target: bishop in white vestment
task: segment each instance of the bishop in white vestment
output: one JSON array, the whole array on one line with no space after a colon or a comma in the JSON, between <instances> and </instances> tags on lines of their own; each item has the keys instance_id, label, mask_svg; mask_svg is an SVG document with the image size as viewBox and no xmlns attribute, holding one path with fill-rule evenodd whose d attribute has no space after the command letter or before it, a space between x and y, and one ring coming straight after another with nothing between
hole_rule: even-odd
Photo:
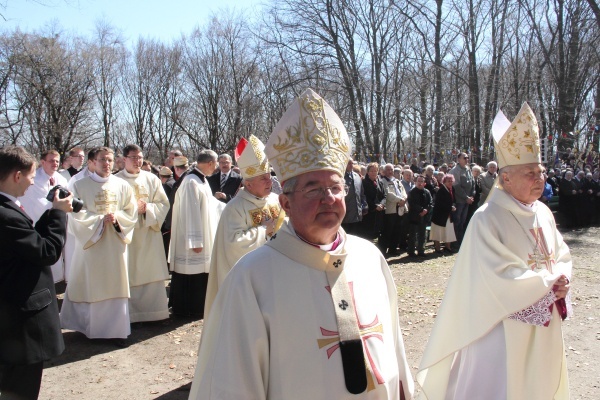
<instances>
[{"instance_id":1,"label":"bishop in white vestment","mask_svg":"<svg viewBox=\"0 0 600 400\"><path fill-rule=\"evenodd\" d=\"M77 241L69 276L69 281L60 315L62 328L74 330L84 333L88 338L114 338L125 339L130 333L130 326L128 300L130 295L127 267L127 246L131 241L137 218L137 208L133 190L127 182L111 174L114 155L111 149L105 148L96 155L96 172L89 177L75 182L73 189L74 196L81 198L84 203L84 209L77 214L73 214L72 229Z\"/></svg>"},{"instance_id":2,"label":"bishop in white vestment","mask_svg":"<svg viewBox=\"0 0 600 400\"><path fill-rule=\"evenodd\" d=\"M210 150L204 150L197 157L197 166L186 175L176 193L172 214L171 242L169 252L169 260L172 276L169 303L174 315L183 316L191 316L199 319L203 319L204 305L214 239L220 215L224 204L215 199L206 178L214 171L217 160L217 154Z\"/></svg>"},{"instance_id":3,"label":"bishop in white vestment","mask_svg":"<svg viewBox=\"0 0 600 400\"><path fill-rule=\"evenodd\" d=\"M556 228L551 211L539 201L544 185L543 168L539 160L539 139L536 120L531 109L525 104L512 124L502 115L496 118L494 135L500 169L498 186L492 190L485 205L478 209L471 220L453 270L417 375L417 380L423 388L422 398L433 400L462 399L511 400L565 400L569 398L567 371L561 324L569 313L570 304L568 292L572 264L569 250Z\"/></svg>"},{"instance_id":4,"label":"bishop in white vestment","mask_svg":"<svg viewBox=\"0 0 600 400\"><path fill-rule=\"evenodd\" d=\"M129 308L130 322L135 322L163 320L169 317L168 302L164 280L169 278L167 268L162 235L160 228L169 210L170 205L160 179L152 173L140 169L144 158L141 149L138 145L126 145L123 151L125 159L125 168L115 175L129 183L133 189L138 207L138 218L133 233L132 241L128 246L128 271L130 291Z\"/></svg>"},{"instance_id":5,"label":"bishop in white vestment","mask_svg":"<svg viewBox=\"0 0 600 400\"><path fill-rule=\"evenodd\" d=\"M243 138L238 145L235 152L236 161L243 179L244 185L226 206L220 218L215 238L210 268L204 314L207 319L212 304L225 277L234 265L243 255L260 247L275 233L278 222L280 227L285 214L281 209L277 195L271 192L272 183L267 156L264 153L264 144L252 134L249 141Z\"/></svg>"},{"instance_id":6,"label":"bishop in white vestment","mask_svg":"<svg viewBox=\"0 0 600 400\"><path fill-rule=\"evenodd\" d=\"M308 89L293 103L277 125L264 150L283 185L283 192L279 197L282 208L289 218L267 244L243 256L223 281L203 329L196 371L189 399L309 399L314 400L337 399L412 399L413 381L406 360L398 315L396 287L385 259L372 243L345 233L341 227L345 212L344 197L348 191L343 176L350 152L349 140L341 119L319 95Z\"/></svg>"}]
</instances>

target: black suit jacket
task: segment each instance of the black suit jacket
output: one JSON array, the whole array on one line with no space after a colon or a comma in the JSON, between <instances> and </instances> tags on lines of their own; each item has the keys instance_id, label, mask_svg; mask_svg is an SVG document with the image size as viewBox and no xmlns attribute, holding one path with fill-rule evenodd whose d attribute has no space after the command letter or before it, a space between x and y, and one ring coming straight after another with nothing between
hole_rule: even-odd
<instances>
[{"instance_id":1,"label":"black suit jacket","mask_svg":"<svg viewBox=\"0 0 600 400\"><path fill-rule=\"evenodd\" d=\"M60 327L58 308L51 267L59 258L65 241L67 216L62 210L49 209L42 215L34 227L32 220L13 201L0 194L0 365L17 365L37 363L61 354L64 349L64 344Z\"/></svg>"},{"instance_id":2,"label":"black suit jacket","mask_svg":"<svg viewBox=\"0 0 600 400\"><path fill-rule=\"evenodd\" d=\"M220 172L217 172L207 178L213 195L217 192L222 192L226 194L226 199L219 199L223 202L228 203L235 195L239 189L241 185L243 179L241 175L232 170L229 175L222 190L221 191L220 184Z\"/></svg>"}]
</instances>

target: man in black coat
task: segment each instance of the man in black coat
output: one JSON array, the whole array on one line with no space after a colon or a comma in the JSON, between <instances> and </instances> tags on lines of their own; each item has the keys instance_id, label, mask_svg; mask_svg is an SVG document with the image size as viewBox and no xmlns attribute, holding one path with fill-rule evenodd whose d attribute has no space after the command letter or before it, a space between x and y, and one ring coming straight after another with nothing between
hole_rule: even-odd
<instances>
[{"instance_id":1,"label":"man in black coat","mask_svg":"<svg viewBox=\"0 0 600 400\"><path fill-rule=\"evenodd\" d=\"M45 211L34 227L33 222L19 204L17 198L24 195L28 187L34 183L36 159L21 147L8 146L0 150L0 260L0 359L0 399L37 399L39 392L44 361L61 354L64 348L59 319L58 308L51 267L59 258L65 241L67 213L72 211L71 203L72 195L60 200L55 193L52 209Z\"/></svg>"},{"instance_id":2,"label":"man in black coat","mask_svg":"<svg viewBox=\"0 0 600 400\"><path fill-rule=\"evenodd\" d=\"M232 158L227 154L221 154L218 158L219 170L211 176L207 178L212 192L215 197L222 202L227 203L235 196L241 186L242 180L241 175L232 170Z\"/></svg>"}]
</instances>

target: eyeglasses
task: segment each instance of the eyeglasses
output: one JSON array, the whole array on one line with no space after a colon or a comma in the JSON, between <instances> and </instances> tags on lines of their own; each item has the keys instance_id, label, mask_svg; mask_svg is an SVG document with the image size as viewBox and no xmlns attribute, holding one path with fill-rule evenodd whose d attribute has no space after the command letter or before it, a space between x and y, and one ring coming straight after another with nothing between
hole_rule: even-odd
<instances>
[{"instance_id":1,"label":"eyeglasses","mask_svg":"<svg viewBox=\"0 0 600 400\"><path fill-rule=\"evenodd\" d=\"M114 159L104 158L100 158L95 160L98 161L101 163L113 163L114 161Z\"/></svg>"},{"instance_id":2,"label":"eyeglasses","mask_svg":"<svg viewBox=\"0 0 600 400\"><path fill-rule=\"evenodd\" d=\"M313 199L322 198L328 195L329 192L336 198L340 199L344 197L348 194L349 189L348 185L338 184L329 187L311 187L293 191L287 192L284 194L295 193L299 192L303 193L305 198L309 199Z\"/></svg>"},{"instance_id":3,"label":"eyeglasses","mask_svg":"<svg viewBox=\"0 0 600 400\"><path fill-rule=\"evenodd\" d=\"M145 157L141 156L127 156L125 157L131 159L129 160L137 161L141 160Z\"/></svg>"}]
</instances>

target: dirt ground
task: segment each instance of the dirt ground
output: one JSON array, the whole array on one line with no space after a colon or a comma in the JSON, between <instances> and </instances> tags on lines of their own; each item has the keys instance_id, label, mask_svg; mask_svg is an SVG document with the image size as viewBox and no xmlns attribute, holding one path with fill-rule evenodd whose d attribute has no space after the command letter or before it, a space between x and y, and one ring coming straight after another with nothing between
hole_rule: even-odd
<instances>
[{"instance_id":1,"label":"dirt ground","mask_svg":"<svg viewBox=\"0 0 600 400\"><path fill-rule=\"evenodd\" d=\"M202 322L182 319L172 319L160 322L134 324L127 348L119 348L108 340L88 340L84 335L69 331L64 332L66 349L63 354L45 366L40 399L187 399L191 381L193 377ZM572 280L573 318L564 322L564 334L570 382L571 399L600 399L600 366L597 360L600 352L600 265L599 228L593 227L578 231L563 232L564 236L571 249L574 267ZM414 376L416 372L454 261L455 256L435 257L432 247L427 247L427 258L415 262L403 256L388 260L397 283L399 299L399 310L408 359Z\"/></svg>"}]
</instances>

